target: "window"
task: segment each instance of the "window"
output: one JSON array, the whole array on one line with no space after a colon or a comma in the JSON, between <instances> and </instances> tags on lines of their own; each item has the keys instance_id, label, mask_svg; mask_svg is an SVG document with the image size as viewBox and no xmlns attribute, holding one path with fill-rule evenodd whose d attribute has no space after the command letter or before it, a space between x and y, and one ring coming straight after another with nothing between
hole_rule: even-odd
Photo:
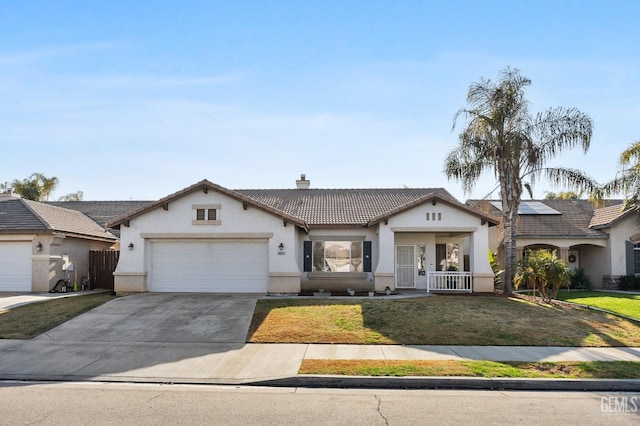
<instances>
[{"instance_id":1,"label":"window","mask_svg":"<svg viewBox=\"0 0 640 426\"><path fill-rule=\"evenodd\" d=\"M196 220L201 221L207 220L209 221L213 221L217 220L217 210L215 209L210 208L208 209L196 209Z\"/></svg>"},{"instance_id":2,"label":"window","mask_svg":"<svg viewBox=\"0 0 640 426\"><path fill-rule=\"evenodd\" d=\"M371 241L339 241L329 240L325 241L315 240L313 241L305 241L304 252L304 270L308 272L371 272Z\"/></svg>"},{"instance_id":3,"label":"window","mask_svg":"<svg viewBox=\"0 0 640 426\"><path fill-rule=\"evenodd\" d=\"M633 245L634 251L634 273L636 274L640 274L640 243L637 243Z\"/></svg>"},{"instance_id":4,"label":"window","mask_svg":"<svg viewBox=\"0 0 640 426\"><path fill-rule=\"evenodd\" d=\"M459 248L457 243L447 243L445 244L436 244L436 262L438 270L442 271L453 270L460 270Z\"/></svg>"},{"instance_id":5,"label":"window","mask_svg":"<svg viewBox=\"0 0 640 426\"><path fill-rule=\"evenodd\" d=\"M195 225L215 225L220 224L219 213L220 205L195 205L191 207L195 210L195 220L191 221Z\"/></svg>"},{"instance_id":6,"label":"window","mask_svg":"<svg viewBox=\"0 0 640 426\"><path fill-rule=\"evenodd\" d=\"M363 272L363 258L362 241L353 242L347 241L313 241L313 272Z\"/></svg>"}]
</instances>

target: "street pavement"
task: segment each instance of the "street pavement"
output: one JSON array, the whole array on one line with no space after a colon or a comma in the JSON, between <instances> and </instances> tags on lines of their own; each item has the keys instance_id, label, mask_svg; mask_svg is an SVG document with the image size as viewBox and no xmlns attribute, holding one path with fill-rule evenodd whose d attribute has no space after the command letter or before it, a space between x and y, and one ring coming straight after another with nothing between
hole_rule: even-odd
<instances>
[{"instance_id":1,"label":"street pavement","mask_svg":"<svg viewBox=\"0 0 640 426\"><path fill-rule=\"evenodd\" d=\"M620 391L640 389L640 380L496 379L470 378L453 378L308 376L297 374L304 359L441 360L550 361L640 361L640 348L591 348L512 346L442 346L294 344L248 344L244 342L257 295L142 294L116 299L30 340L0 340L0 380L131 382L326 387L420 388L510 389L533 390L613 390ZM223 325L211 327L216 322Z\"/></svg>"}]
</instances>

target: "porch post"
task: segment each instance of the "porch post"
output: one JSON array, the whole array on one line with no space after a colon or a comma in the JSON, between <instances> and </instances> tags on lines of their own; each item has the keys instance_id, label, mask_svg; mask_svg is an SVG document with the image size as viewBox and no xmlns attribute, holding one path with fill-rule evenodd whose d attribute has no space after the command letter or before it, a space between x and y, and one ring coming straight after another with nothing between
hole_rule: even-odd
<instances>
[{"instance_id":1,"label":"porch post","mask_svg":"<svg viewBox=\"0 0 640 426\"><path fill-rule=\"evenodd\" d=\"M394 233L389 227L383 223L380 223L378 229L377 266L374 275L374 287L375 291L384 291L387 286L392 289L395 289L395 255L394 251L395 243Z\"/></svg>"},{"instance_id":2,"label":"porch post","mask_svg":"<svg viewBox=\"0 0 640 426\"><path fill-rule=\"evenodd\" d=\"M557 254L558 258L559 258L568 262L568 260L569 248L560 247Z\"/></svg>"},{"instance_id":3,"label":"porch post","mask_svg":"<svg viewBox=\"0 0 640 426\"><path fill-rule=\"evenodd\" d=\"M484 292L494 292L494 275L489 262L488 253L489 248L488 231L488 223L483 225L480 225L475 232L472 233L469 238L470 250L470 263L473 280L473 293Z\"/></svg>"}]
</instances>

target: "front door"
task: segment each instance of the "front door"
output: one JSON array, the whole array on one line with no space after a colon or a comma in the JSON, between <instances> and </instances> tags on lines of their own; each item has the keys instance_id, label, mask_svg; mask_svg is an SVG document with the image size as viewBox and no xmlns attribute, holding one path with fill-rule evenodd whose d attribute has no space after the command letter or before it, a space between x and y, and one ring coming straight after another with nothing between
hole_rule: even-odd
<instances>
[{"instance_id":1,"label":"front door","mask_svg":"<svg viewBox=\"0 0 640 426\"><path fill-rule=\"evenodd\" d=\"M415 246L409 245L398 245L396 248L396 288L415 288L415 276L416 272L415 259L416 259L415 252Z\"/></svg>"}]
</instances>

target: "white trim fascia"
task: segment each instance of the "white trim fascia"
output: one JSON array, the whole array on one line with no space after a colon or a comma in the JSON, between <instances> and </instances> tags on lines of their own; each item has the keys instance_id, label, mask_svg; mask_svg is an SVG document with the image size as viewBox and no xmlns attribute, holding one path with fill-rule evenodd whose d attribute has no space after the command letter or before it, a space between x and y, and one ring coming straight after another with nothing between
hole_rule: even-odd
<instances>
[{"instance_id":1,"label":"white trim fascia","mask_svg":"<svg viewBox=\"0 0 640 426\"><path fill-rule=\"evenodd\" d=\"M269 239L273 237L274 233L141 233L140 237L144 239Z\"/></svg>"}]
</instances>

